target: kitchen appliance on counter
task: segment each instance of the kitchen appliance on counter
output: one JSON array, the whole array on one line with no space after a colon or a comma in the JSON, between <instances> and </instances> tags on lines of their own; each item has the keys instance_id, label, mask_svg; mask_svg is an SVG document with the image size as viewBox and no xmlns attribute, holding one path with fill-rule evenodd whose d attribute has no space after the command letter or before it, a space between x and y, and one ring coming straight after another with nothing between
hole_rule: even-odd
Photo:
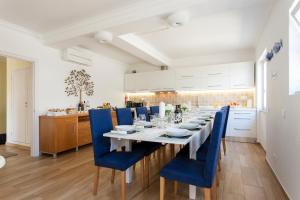
<instances>
[{"instance_id":1,"label":"kitchen appliance on counter","mask_svg":"<svg viewBox=\"0 0 300 200\"><path fill-rule=\"evenodd\" d=\"M144 102L139 102L127 101L126 103L126 107L129 108L144 107L145 106Z\"/></svg>"}]
</instances>

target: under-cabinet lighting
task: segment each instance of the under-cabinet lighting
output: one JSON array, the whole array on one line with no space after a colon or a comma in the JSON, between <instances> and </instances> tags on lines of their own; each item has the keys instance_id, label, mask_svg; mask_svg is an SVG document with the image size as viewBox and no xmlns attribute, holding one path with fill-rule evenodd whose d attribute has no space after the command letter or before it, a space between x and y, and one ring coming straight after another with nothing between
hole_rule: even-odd
<instances>
[{"instance_id":1,"label":"under-cabinet lighting","mask_svg":"<svg viewBox=\"0 0 300 200\"><path fill-rule=\"evenodd\" d=\"M176 91L178 95L183 94L181 95L188 94L204 94L208 93L206 94L219 93L233 93L250 92L254 92L255 90L255 88L251 88L249 89L240 89L224 90L211 90L195 91Z\"/></svg>"},{"instance_id":2,"label":"under-cabinet lighting","mask_svg":"<svg viewBox=\"0 0 300 200\"><path fill-rule=\"evenodd\" d=\"M126 95L130 97L131 96L151 96L156 94L153 92L140 92L138 93L127 93Z\"/></svg>"}]
</instances>

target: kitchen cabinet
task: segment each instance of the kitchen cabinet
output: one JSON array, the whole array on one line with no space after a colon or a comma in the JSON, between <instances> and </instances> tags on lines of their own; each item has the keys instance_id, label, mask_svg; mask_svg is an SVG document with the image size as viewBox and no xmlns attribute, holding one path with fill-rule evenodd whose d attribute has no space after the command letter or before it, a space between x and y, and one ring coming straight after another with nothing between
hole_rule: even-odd
<instances>
[{"instance_id":1,"label":"kitchen cabinet","mask_svg":"<svg viewBox=\"0 0 300 200\"><path fill-rule=\"evenodd\" d=\"M90 126L90 122L88 113L81 113L77 114L58 116L40 116L39 126L40 142L40 152L43 153L52 154L55 159L58 153L72 149L77 149L81 146L92 143L91 131ZM112 110L112 116L113 126L117 125L117 121L116 112Z\"/></svg>"},{"instance_id":2,"label":"kitchen cabinet","mask_svg":"<svg viewBox=\"0 0 300 200\"><path fill-rule=\"evenodd\" d=\"M236 63L230 64L229 68L230 72L230 88L235 89L245 88L249 88L254 87L254 75L255 77L254 70L254 66L253 62L244 62L242 63Z\"/></svg>"},{"instance_id":3,"label":"kitchen cabinet","mask_svg":"<svg viewBox=\"0 0 300 200\"><path fill-rule=\"evenodd\" d=\"M163 71L143 72L142 73L128 74L125 75L125 90L128 92L137 92L156 91L168 91L175 90L175 85L176 87L175 80L175 72L172 70L167 70Z\"/></svg>"},{"instance_id":4,"label":"kitchen cabinet","mask_svg":"<svg viewBox=\"0 0 300 200\"><path fill-rule=\"evenodd\" d=\"M234 111L230 111L228 122L227 132L227 136L241 137L252 138L256 138L256 110L232 110Z\"/></svg>"},{"instance_id":5,"label":"kitchen cabinet","mask_svg":"<svg viewBox=\"0 0 300 200\"><path fill-rule=\"evenodd\" d=\"M239 63L225 64L201 67L196 67L184 68L173 70L158 71L138 73L134 74L125 74L125 92L163 91L172 91L170 90L186 91L218 90L235 89L239 89L254 88L254 66L253 62L243 62Z\"/></svg>"}]
</instances>

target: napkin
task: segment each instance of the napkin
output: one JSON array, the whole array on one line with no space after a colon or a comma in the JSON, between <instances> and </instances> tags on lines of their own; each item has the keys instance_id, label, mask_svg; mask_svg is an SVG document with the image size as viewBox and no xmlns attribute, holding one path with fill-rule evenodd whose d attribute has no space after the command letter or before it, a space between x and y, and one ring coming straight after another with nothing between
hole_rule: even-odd
<instances>
[{"instance_id":1,"label":"napkin","mask_svg":"<svg viewBox=\"0 0 300 200\"><path fill-rule=\"evenodd\" d=\"M111 133L118 134L127 134L127 131L126 131L112 130Z\"/></svg>"}]
</instances>

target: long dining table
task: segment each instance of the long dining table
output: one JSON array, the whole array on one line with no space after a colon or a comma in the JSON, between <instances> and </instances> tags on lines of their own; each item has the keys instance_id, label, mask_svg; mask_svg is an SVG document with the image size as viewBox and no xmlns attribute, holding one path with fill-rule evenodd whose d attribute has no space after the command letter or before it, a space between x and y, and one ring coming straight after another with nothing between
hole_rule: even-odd
<instances>
[{"instance_id":1,"label":"long dining table","mask_svg":"<svg viewBox=\"0 0 300 200\"><path fill-rule=\"evenodd\" d=\"M132 144L134 141L141 142L139 141L150 142L154 142L163 144L184 145L189 144L189 155L191 159L196 159L196 152L198 149L204 142L210 133L212 126L212 119L206 122L206 124L202 126L199 130L190 131L190 137L186 138L179 138L169 137L165 136L167 127L173 127L177 125L170 124L163 128L156 128L158 127L150 128L144 128L134 133L130 134L121 134L114 132L109 132L104 134L105 137L109 137L111 140L111 151L116 150L122 147L125 147L125 151L132 151ZM196 199L196 186L189 185L189 199ZM132 180L132 174L133 170L131 166L126 172L126 182L131 184Z\"/></svg>"}]
</instances>

